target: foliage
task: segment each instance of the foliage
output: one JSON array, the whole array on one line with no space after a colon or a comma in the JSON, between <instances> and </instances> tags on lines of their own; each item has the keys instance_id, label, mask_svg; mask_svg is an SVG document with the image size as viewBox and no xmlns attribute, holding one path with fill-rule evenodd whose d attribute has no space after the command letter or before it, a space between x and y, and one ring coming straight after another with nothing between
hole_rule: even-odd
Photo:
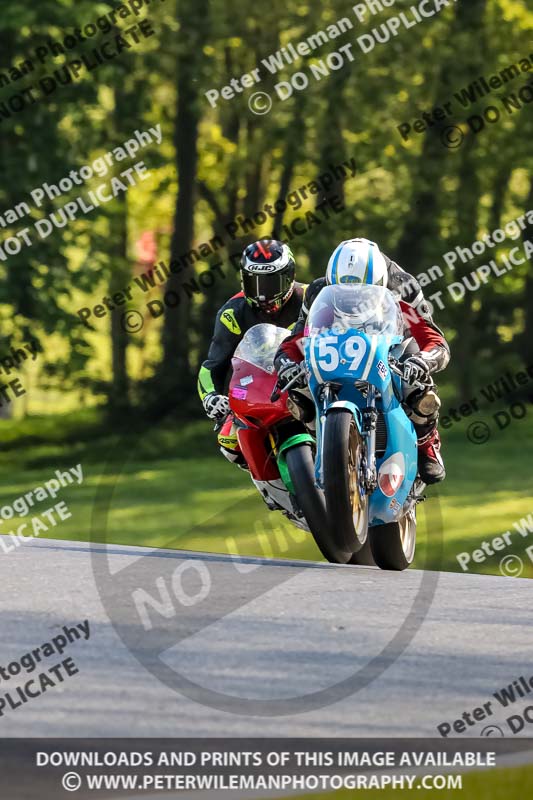
<instances>
[{"instance_id":1,"label":"foliage","mask_svg":"<svg viewBox=\"0 0 533 800\"><path fill-rule=\"evenodd\" d=\"M2 175L0 209L12 209L46 180L50 184L129 138L134 130L162 124L163 143L142 153L151 177L111 203L103 204L1 263L0 311L5 347L36 334L45 346L35 403L30 396L24 410L42 410L47 391L60 389L73 405L105 402L109 409L140 406L168 391L179 372L180 406L188 416L195 408L194 375L206 351L215 310L239 285L228 259L254 237L270 235L314 207L323 197L310 197L301 210L288 207L284 214L233 240L223 228L239 214L247 216L317 177L329 165L356 158L358 176L333 190L345 198L345 210L292 241L303 279L319 276L336 241L350 235L368 235L415 275L440 264L444 276L427 287L427 295L441 289L447 302L435 314L451 339L455 356L446 378L466 394L485 371L483 364L519 363L532 355L533 288L528 261L456 302L445 293L448 282L459 281L493 257L498 260L518 243L507 240L452 272L443 264L443 254L457 246L468 247L475 239L527 211L532 202L532 122L526 106L474 136L465 120L527 83L527 73L461 112L453 101L454 116L403 142L397 127L442 104L479 76L488 77L529 55L533 12L512 0L478 0L458 3L365 54L356 44L356 37L391 17L390 8L364 24L339 0L240 4L238 15L222 0L206 4L173 1L148 5L137 18L118 19L112 33L100 33L65 54L35 65L35 71L0 88L0 103L141 19L149 20L155 34L46 97L0 122ZM146 311L147 300L162 299L163 287L135 293L130 305L146 315L143 331L127 336L120 325L123 308L84 327L75 313L80 307L96 305L105 294L125 288L142 269L137 246L143 234L155 238L158 259L168 261L221 234L226 246L172 278L180 297L180 307L155 320ZM0 25L3 74L50 39L60 41L75 28L93 22L120 4L46 0L37 7L26 2L5 10ZM204 93L252 70L273 52L301 41L346 16L355 27L272 76L267 73L257 88L274 97L273 111L263 117L252 114L247 105L251 89L211 107ZM351 41L355 60L282 103L273 87ZM189 294L182 287L222 258L225 276L208 291ZM441 146L442 129L451 123L462 128L466 140L459 150ZM72 193L31 212L31 223L81 193L76 186ZM2 229L2 241L23 226L22 222ZM395 4L395 12L413 5L407 0Z\"/></svg>"}]
</instances>

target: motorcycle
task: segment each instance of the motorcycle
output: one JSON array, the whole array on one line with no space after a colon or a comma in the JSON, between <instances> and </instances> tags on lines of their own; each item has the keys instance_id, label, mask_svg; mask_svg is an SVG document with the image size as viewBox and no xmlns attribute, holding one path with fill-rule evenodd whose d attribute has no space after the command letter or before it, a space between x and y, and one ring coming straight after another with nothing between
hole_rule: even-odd
<instances>
[{"instance_id":1,"label":"motorcycle","mask_svg":"<svg viewBox=\"0 0 533 800\"><path fill-rule=\"evenodd\" d=\"M310 390L317 409L317 451L315 475L317 485L324 490L331 538L330 549L337 563L374 564L383 569L405 570L413 561L416 543L416 506L423 498L424 484L417 476L417 438L414 428L403 407L401 354L405 348L402 312L393 294L387 288L371 285L344 284L324 287L311 307L305 341L305 361ZM426 386L420 382L416 387L422 391Z\"/></svg>"},{"instance_id":2,"label":"motorcycle","mask_svg":"<svg viewBox=\"0 0 533 800\"><path fill-rule=\"evenodd\" d=\"M270 510L280 510L295 526L312 532L317 542L329 542L324 494L316 487L314 479L315 439L302 422L296 420L290 409L292 402L287 391L279 391L274 365L274 357L281 342L289 335L290 331L270 324L258 324L248 330L236 349L232 361L232 375L229 387L229 401L237 429L237 438L253 482Z\"/></svg>"}]
</instances>

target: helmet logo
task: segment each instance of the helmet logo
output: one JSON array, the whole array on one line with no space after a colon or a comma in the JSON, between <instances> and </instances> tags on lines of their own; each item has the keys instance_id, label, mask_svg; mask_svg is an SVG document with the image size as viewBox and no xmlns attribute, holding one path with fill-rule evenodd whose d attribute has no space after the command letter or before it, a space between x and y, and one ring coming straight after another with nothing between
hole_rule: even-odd
<instances>
[{"instance_id":1,"label":"helmet logo","mask_svg":"<svg viewBox=\"0 0 533 800\"><path fill-rule=\"evenodd\" d=\"M258 258L261 255L268 260L272 259L273 255L270 249L270 243L265 243L258 241L256 249L253 255L254 258Z\"/></svg>"},{"instance_id":2,"label":"helmet logo","mask_svg":"<svg viewBox=\"0 0 533 800\"><path fill-rule=\"evenodd\" d=\"M254 273L270 273L274 272L278 269L275 264L254 264L250 263L252 264L247 264L245 268L247 272Z\"/></svg>"}]
</instances>

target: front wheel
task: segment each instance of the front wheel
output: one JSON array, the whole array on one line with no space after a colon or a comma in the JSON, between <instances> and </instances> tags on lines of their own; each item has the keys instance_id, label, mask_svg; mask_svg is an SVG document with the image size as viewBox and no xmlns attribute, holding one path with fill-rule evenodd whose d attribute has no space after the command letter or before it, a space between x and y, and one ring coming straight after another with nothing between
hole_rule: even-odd
<instances>
[{"instance_id":1,"label":"front wheel","mask_svg":"<svg viewBox=\"0 0 533 800\"><path fill-rule=\"evenodd\" d=\"M303 444L290 449L285 453L286 463L293 486L296 501L306 520L315 541L324 558L332 563L345 564L350 560L353 553L337 548L332 540L329 529L324 496L317 488L315 483L313 450L309 444Z\"/></svg>"},{"instance_id":2,"label":"front wheel","mask_svg":"<svg viewBox=\"0 0 533 800\"><path fill-rule=\"evenodd\" d=\"M352 413L346 409L334 408L327 414L324 431L323 465L324 473L324 487L329 525L335 546L341 550L357 553L361 550L367 538L368 530L368 496L362 486L362 474L364 450L363 442Z\"/></svg>"},{"instance_id":3,"label":"front wheel","mask_svg":"<svg viewBox=\"0 0 533 800\"><path fill-rule=\"evenodd\" d=\"M402 571L409 567L414 558L416 543L416 510L414 506L402 519L397 522L381 525L370 528L369 533L370 544L373 557L377 566L385 570L391 570Z\"/></svg>"},{"instance_id":4,"label":"front wheel","mask_svg":"<svg viewBox=\"0 0 533 800\"><path fill-rule=\"evenodd\" d=\"M354 553L348 563L352 565L363 566L370 566L377 567L373 557L370 544L370 537L369 535L363 546L357 553Z\"/></svg>"}]
</instances>

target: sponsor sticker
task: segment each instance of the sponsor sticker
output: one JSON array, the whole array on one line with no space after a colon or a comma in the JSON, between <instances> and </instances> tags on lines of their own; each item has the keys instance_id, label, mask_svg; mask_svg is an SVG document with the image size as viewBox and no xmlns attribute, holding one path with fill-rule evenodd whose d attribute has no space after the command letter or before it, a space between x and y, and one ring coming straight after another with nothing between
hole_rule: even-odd
<instances>
[{"instance_id":1,"label":"sponsor sticker","mask_svg":"<svg viewBox=\"0 0 533 800\"><path fill-rule=\"evenodd\" d=\"M221 323L225 325L231 333L238 335L241 333L241 329L235 317L234 309L226 309L221 315L220 319Z\"/></svg>"},{"instance_id":2,"label":"sponsor sticker","mask_svg":"<svg viewBox=\"0 0 533 800\"><path fill-rule=\"evenodd\" d=\"M377 369L378 373L382 379L386 378L388 374L388 369L384 362L381 359L377 364Z\"/></svg>"}]
</instances>

